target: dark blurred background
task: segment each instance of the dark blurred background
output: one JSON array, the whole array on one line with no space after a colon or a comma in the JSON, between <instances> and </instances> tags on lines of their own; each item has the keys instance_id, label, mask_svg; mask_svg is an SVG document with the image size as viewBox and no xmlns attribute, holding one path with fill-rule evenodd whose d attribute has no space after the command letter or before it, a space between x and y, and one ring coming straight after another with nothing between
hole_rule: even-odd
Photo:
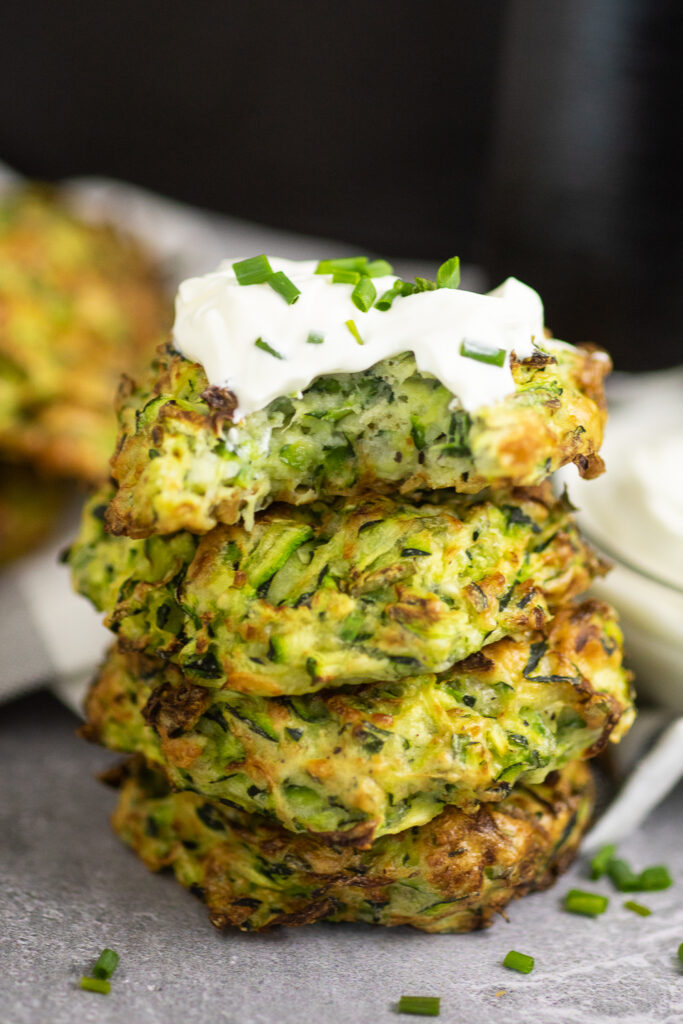
<instances>
[{"instance_id":1,"label":"dark blurred background","mask_svg":"<svg viewBox=\"0 0 683 1024\"><path fill-rule=\"evenodd\" d=\"M642 369L681 362L681 208L680 204L681 0L458 0L454 2L260 2L256 0L126 0L104 3L5 0L0 16L0 158L30 176L51 179L83 173L119 177L192 203L276 226L342 239L372 253L440 260L454 253L483 267L493 284L512 273L539 289L556 336L607 344L621 369Z\"/></svg>"}]
</instances>

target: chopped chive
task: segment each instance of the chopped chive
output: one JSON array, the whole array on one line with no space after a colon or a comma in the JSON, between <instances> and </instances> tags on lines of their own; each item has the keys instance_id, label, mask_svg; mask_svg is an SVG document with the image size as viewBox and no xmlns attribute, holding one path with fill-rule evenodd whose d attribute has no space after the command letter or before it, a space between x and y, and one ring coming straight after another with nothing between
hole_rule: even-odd
<instances>
[{"instance_id":1,"label":"chopped chive","mask_svg":"<svg viewBox=\"0 0 683 1024\"><path fill-rule=\"evenodd\" d=\"M667 867L662 865L648 867L643 870L638 877L638 891L657 891L669 888L674 883Z\"/></svg>"},{"instance_id":2,"label":"chopped chive","mask_svg":"<svg viewBox=\"0 0 683 1024\"><path fill-rule=\"evenodd\" d=\"M416 414L410 414L411 428L411 435L417 449L421 451L426 447L426 436L424 424Z\"/></svg>"},{"instance_id":3,"label":"chopped chive","mask_svg":"<svg viewBox=\"0 0 683 1024\"><path fill-rule=\"evenodd\" d=\"M443 263L439 268L437 272L437 288L446 288L457 289L460 283L460 262L459 257L455 256Z\"/></svg>"},{"instance_id":4,"label":"chopped chive","mask_svg":"<svg viewBox=\"0 0 683 1024\"><path fill-rule=\"evenodd\" d=\"M516 951L510 950L504 958L503 965L508 968L528 975L534 968L535 962L533 957Z\"/></svg>"},{"instance_id":5,"label":"chopped chive","mask_svg":"<svg viewBox=\"0 0 683 1024\"><path fill-rule=\"evenodd\" d=\"M607 873L611 861L614 857L617 848L615 844L610 844L604 846L595 854L590 863L591 871L591 879L597 880Z\"/></svg>"},{"instance_id":6,"label":"chopped chive","mask_svg":"<svg viewBox=\"0 0 683 1024\"><path fill-rule=\"evenodd\" d=\"M440 997L434 997L406 996L401 996L398 1005L398 1012L409 1014L431 1016L438 1016L440 1013Z\"/></svg>"},{"instance_id":7,"label":"chopped chive","mask_svg":"<svg viewBox=\"0 0 683 1024\"><path fill-rule=\"evenodd\" d=\"M378 260L369 261L366 266L364 272L367 276L372 277L388 276L394 273L392 265L385 260L381 259L376 259Z\"/></svg>"},{"instance_id":8,"label":"chopped chive","mask_svg":"<svg viewBox=\"0 0 683 1024\"><path fill-rule=\"evenodd\" d=\"M393 267L386 260L380 259L370 261L364 255L354 257L345 257L319 261L315 271L316 274L334 274L340 272L353 272L370 277L379 277L393 274Z\"/></svg>"},{"instance_id":9,"label":"chopped chive","mask_svg":"<svg viewBox=\"0 0 683 1024\"><path fill-rule=\"evenodd\" d=\"M579 890L570 890L565 897L565 909L570 912L587 916L595 917L605 912L609 903L609 899L604 896Z\"/></svg>"},{"instance_id":10,"label":"chopped chive","mask_svg":"<svg viewBox=\"0 0 683 1024\"><path fill-rule=\"evenodd\" d=\"M315 274L333 274L337 272L350 271L358 273L366 273L366 269L368 262L367 257L363 256L349 257L326 260L320 260L316 268Z\"/></svg>"},{"instance_id":11,"label":"chopped chive","mask_svg":"<svg viewBox=\"0 0 683 1024\"><path fill-rule=\"evenodd\" d=\"M254 346L281 360L285 358L260 337L254 342Z\"/></svg>"},{"instance_id":12,"label":"chopped chive","mask_svg":"<svg viewBox=\"0 0 683 1024\"><path fill-rule=\"evenodd\" d=\"M314 331L310 331L306 340L308 344L322 344L324 341L324 335Z\"/></svg>"},{"instance_id":13,"label":"chopped chive","mask_svg":"<svg viewBox=\"0 0 683 1024\"><path fill-rule=\"evenodd\" d=\"M683 965L683 943L681 943L678 948L677 953L677 955L679 960Z\"/></svg>"},{"instance_id":14,"label":"chopped chive","mask_svg":"<svg viewBox=\"0 0 683 1024\"><path fill-rule=\"evenodd\" d=\"M377 296L376 288L369 277L364 276L359 279L352 292L351 298L355 306L361 311L366 312L371 308Z\"/></svg>"},{"instance_id":15,"label":"chopped chive","mask_svg":"<svg viewBox=\"0 0 683 1024\"><path fill-rule=\"evenodd\" d=\"M350 332L353 336L359 345L363 345L364 342L355 324L354 320L350 319L350 320L345 321L345 325Z\"/></svg>"},{"instance_id":16,"label":"chopped chive","mask_svg":"<svg viewBox=\"0 0 683 1024\"><path fill-rule=\"evenodd\" d=\"M399 288L400 294L404 297L410 296L419 290L415 284L411 282L399 281L401 282L396 282L395 288L397 285Z\"/></svg>"},{"instance_id":17,"label":"chopped chive","mask_svg":"<svg viewBox=\"0 0 683 1024\"><path fill-rule=\"evenodd\" d=\"M647 907L634 901L629 900L624 902L623 907L643 917L651 916L652 911Z\"/></svg>"},{"instance_id":18,"label":"chopped chive","mask_svg":"<svg viewBox=\"0 0 683 1024\"><path fill-rule=\"evenodd\" d=\"M414 291L417 292L436 290L437 286L434 282L422 277L416 276L414 286Z\"/></svg>"},{"instance_id":19,"label":"chopped chive","mask_svg":"<svg viewBox=\"0 0 683 1024\"><path fill-rule=\"evenodd\" d=\"M638 891L639 885L639 876L635 874L630 866L625 860L617 858L612 858L607 865L607 874L616 888L621 892L631 892Z\"/></svg>"},{"instance_id":20,"label":"chopped chive","mask_svg":"<svg viewBox=\"0 0 683 1024\"><path fill-rule=\"evenodd\" d=\"M594 880L607 874L614 885L621 892L655 891L668 888L674 883L667 867L663 865L657 865L646 868L637 874L626 860L615 857L616 847L613 843L601 848L591 861L591 875Z\"/></svg>"},{"instance_id":21,"label":"chopped chive","mask_svg":"<svg viewBox=\"0 0 683 1024\"><path fill-rule=\"evenodd\" d=\"M482 344L476 341L468 339L463 339L460 348L461 355L478 361L484 363L501 367L504 365L506 354L506 349L494 348Z\"/></svg>"},{"instance_id":22,"label":"chopped chive","mask_svg":"<svg viewBox=\"0 0 683 1024\"><path fill-rule=\"evenodd\" d=\"M298 299L301 293L294 283L281 271L273 273L267 280L271 288L284 298L288 305L295 303Z\"/></svg>"},{"instance_id":23,"label":"chopped chive","mask_svg":"<svg viewBox=\"0 0 683 1024\"><path fill-rule=\"evenodd\" d=\"M110 981L103 979L82 976L80 982L80 987L82 990L96 992L103 994L109 994L111 989Z\"/></svg>"},{"instance_id":24,"label":"chopped chive","mask_svg":"<svg viewBox=\"0 0 683 1024\"><path fill-rule=\"evenodd\" d=\"M347 284L356 285L361 280L361 276L358 272L349 270L341 270L333 273L332 278L332 284Z\"/></svg>"},{"instance_id":25,"label":"chopped chive","mask_svg":"<svg viewBox=\"0 0 683 1024\"><path fill-rule=\"evenodd\" d=\"M109 979L115 971L119 962L119 956L116 952L109 948L104 948L101 953L93 968L93 974L96 979Z\"/></svg>"},{"instance_id":26,"label":"chopped chive","mask_svg":"<svg viewBox=\"0 0 683 1024\"><path fill-rule=\"evenodd\" d=\"M379 299L375 302L375 308L381 311L385 311L391 308L394 300L397 296L401 294L400 287L396 287L402 283L398 282L396 284L382 294Z\"/></svg>"},{"instance_id":27,"label":"chopped chive","mask_svg":"<svg viewBox=\"0 0 683 1024\"><path fill-rule=\"evenodd\" d=\"M261 255L257 256L233 263L232 267L239 284L244 286L267 282L266 281L272 276L273 272L266 255Z\"/></svg>"}]
</instances>

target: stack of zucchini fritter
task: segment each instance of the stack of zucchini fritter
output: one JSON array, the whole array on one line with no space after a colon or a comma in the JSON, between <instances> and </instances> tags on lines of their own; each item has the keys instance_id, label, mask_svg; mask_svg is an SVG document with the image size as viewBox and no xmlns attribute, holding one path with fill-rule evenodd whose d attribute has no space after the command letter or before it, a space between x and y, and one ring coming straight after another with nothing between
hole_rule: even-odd
<instances>
[{"instance_id":1,"label":"stack of zucchini fritter","mask_svg":"<svg viewBox=\"0 0 683 1024\"><path fill-rule=\"evenodd\" d=\"M204 895L214 924L253 929L325 919L413 925L428 931L464 931L486 924L511 898L549 884L570 860L591 814L591 779L583 761L626 732L633 716L629 677L622 666L621 634L612 609L596 601L576 600L605 568L576 531L567 499L555 497L547 476L571 460L585 476L598 472L604 412L602 380L609 361L592 351L549 342L529 360L512 363L515 392L497 404L468 415L436 379L419 371L411 354L383 360L366 372L320 377L298 397L284 398L233 424L234 395L209 385L202 367L167 347L139 385L125 379L119 398L120 435L112 462L113 482L92 498L69 558L76 587L104 612L117 640L88 695L86 736L134 756L123 773L114 827L151 868L172 867L181 883Z\"/></svg>"}]
</instances>

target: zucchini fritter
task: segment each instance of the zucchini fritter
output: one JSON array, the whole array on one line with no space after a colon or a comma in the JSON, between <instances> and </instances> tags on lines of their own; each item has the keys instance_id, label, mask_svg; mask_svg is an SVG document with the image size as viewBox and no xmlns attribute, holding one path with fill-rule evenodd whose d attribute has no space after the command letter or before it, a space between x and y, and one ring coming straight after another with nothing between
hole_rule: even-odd
<instances>
[{"instance_id":1,"label":"zucchini fritter","mask_svg":"<svg viewBox=\"0 0 683 1024\"><path fill-rule=\"evenodd\" d=\"M559 611L547 633L522 641L504 639L490 645L441 676L412 677L390 685L334 691L292 699L244 696L228 690L211 690L188 683L176 668L145 656L112 650L87 698L85 736L117 751L141 754L165 773L171 786L273 818L292 831L318 833L332 843L366 848L381 835L424 824L450 804L472 811L479 801L503 800L513 785L532 785L571 760L595 755L609 739L618 740L634 719L628 677L621 664L622 636L611 608L591 601Z\"/></svg>"},{"instance_id":2,"label":"zucchini fritter","mask_svg":"<svg viewBox=\"0 0 683 1024\"><path fill-rule=\"evenodd\" d=\"M135 372L150 359L170 323L170 305L161 290L153 267L136 243L105 225L85 224L50 192L27 188L0 201L0 449L28 459L53 473L96 481L105 478L117 431L111 406L121 372Z\"/></svg>"},{"instance_id":3,"label":"zucchini fritter","mask_svg":"<svg viewBox=\"0 0 683 1024\"><path fill-rule=\"evenodd\" d=\"M512 492L493 501L451 495L438 504L413 505L406 500L373 495L332 505L274 506L258 517L251 533L242 526L220 526L201 538L185 532L136 540L106 534L101 520L106 506L106 491L95 496L86 509L81 533L69 556L75 587L108 615L106 621L126 647L160 655L177 663L192 682L268 696L313 692L325 687L395 680L425 672L443 672L490 641L541 627L552 607L585 590L602 565L575 531L565 500L555 500L548 484L540 490Z\"/></svg>"},{"instance_id":4,"label":"zucchini fritter","mask_svg":"<svg viewBox=\"0 0 683 1024\"><path fill-rule=\"evenodd\" d=\"M245 930L262 930L277 925L302 925L319 920L364 922L383 925L411 925L427 932L464 932L488 926L510 900L550 885L572 860L592 812L593 792L589 771L582 762L573 762L535 787L517 787L501 803L483 804L473 816L449 807L426 825L381 838L367 851L332 845L317 838L295 835L257 815L247 815L188 792L169 794L161 777L141 768L124 782L112 821L115 830L152 871L170 867L180 883L205 898L213 925L222 928L233 925Z\"/></svg>"},{"instance_id":5,"label":"zucchini fritter","mask_svg":"<svg viewBox=\"0 0 683 1024\"><path fill-rule=\"evenodd\" d=\"M64 496L62 487L56 481L41 479L28 466L0 463L0 565L24 554L31 550L47 537L59 513Z\"/></svg>"},{"instance_id":6,"label":"zucchini fritter","mask_svg":"<svg viewBox=\"0 0 683 1024\"><path fill-rule=\"evenodd\" d=\"M255 512L278 500L302 505L330 495L354 496L365 491L411 493L423 489L454 488L460 493L475 493L490 485L535 486L556 469L572 460L587 477L601 472L600 447L605 416L603 378L611 366L605 354L548 341L546 350L523 362L513 361L512 370L517 390L500 403L469 413L453 407L454 397L436 378L418 371L412 353L380 361L367 372L320 377L298 397L276 399L264 409L233 425L234 395L209 385L202 367L167 348L138 386L125 380L119 394L119 439L111 470L119 488L106 515L112 533L138 537L186 529L203 534L219 522L231 524L243 517L249 526Z\"/></svg>"}]
</instances>

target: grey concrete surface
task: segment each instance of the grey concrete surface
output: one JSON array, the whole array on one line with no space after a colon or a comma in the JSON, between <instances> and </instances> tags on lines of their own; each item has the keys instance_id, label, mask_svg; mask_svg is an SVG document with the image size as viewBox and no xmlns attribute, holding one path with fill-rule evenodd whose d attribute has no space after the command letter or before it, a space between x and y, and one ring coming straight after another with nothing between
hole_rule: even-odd
<instances>
[{"instance_id":1,"label":"grey concrete surface","mask_svg":"<svg viewBox=\"0 0 683 1024\"><path fill-rule=\"evenodd\" d=\"M683 972L675 954L683 936L683 791L680 787L621 851L638 866L666 861L677 879L672 890L640 897L654 912L645 920L623 909L624 896L612 892L608 883L587 883L582 862L551 891L521 900L491 930L467 936L431 936L405 929L320 925L259 936L214 932L202 905L167 876L153 876L113 836L106 823L115 795L94 780L94 774L111 763L111 756L74 738L76 719L44 693L0 708L0 1024L324 1024L371 1024L412 1019L394 1013L400 994L431 994L441 996L441 1021L483 1024L609 1024L668 1024L683 1019ZM122 956L109 997L80 991L77 982L106 944ZM598 921L569 915L560 910L561 895L576 884L610 894L610 910ZM525 977L503 969L501 961L510 948L536 956L535 973Z\"/></svg>"}]
</instances>

